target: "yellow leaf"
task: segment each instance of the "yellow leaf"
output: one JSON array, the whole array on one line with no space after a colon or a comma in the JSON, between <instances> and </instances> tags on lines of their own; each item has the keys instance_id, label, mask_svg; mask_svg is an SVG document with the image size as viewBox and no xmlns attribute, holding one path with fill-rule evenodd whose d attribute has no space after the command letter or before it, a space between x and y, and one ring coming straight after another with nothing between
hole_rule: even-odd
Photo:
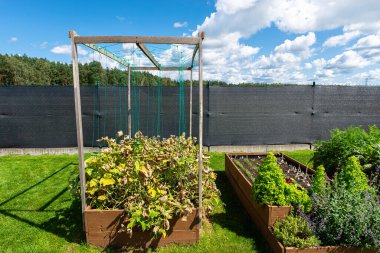
<instances>
[{"instance_id":1,"label":"yellow leaf","mask_svg":"<svg viewBox=\"0 0 380 253\"><path fill-rule=\"evenodd\" d=\"M89 183L90 187L94 187L97 186L97 182L96 181L92 179Z\"/></svg>"},{"instance_id":2,"label":"yellow leaf","mask_svg":"<svg viewBox=\"0 0 380 253\"><path fill-rule=\"evenodd\" d=\"M104 186L111 185L115 184L115 180L112 178L101 178L100 180L100 184Z\"/></svg>"},{"instance_id":3,"label":"yellow leaf","mask_svg":"<svg viewBox=\"0 0 380 253\"><path fill-rule=\"evenodd\" d=\"M106 195L100 195L100 197L99 195L97 199L101 201L107 200L105 199L107 198Z\"/></svg>"},{"instance_id":4,"label":"yellow leaf","mask_svg":"<svg viewBox=\"0 0 380 253\"><path fill-rule=\"evenodd\" d=\"M86 191L91 195L94 195L96 191L96 188L92 188Z\"/></svg>"},{"instance_id":5,"label":"yellow leaf","mask_svg":"<svg viewBox=\"0 0 380 253\"><path fill-rule=\"evenodd\" d=\"M107 179L111 179L112 178L112 174L109 173L105 173L103 177Z\"/></svg>"},{"instance_id":6,"label":"yellow leaf","mask_svg":"<svg viewBox=\"0 0 380 253\"><path fill-rule=\"evenodd\" d=\"M152 189L154 188L149 187L148 192L152 198L155 198L156 196L156 192L157 194L156 190Z\"/></svg>"},{"instance_id":7,"label":"yellow leaf","mask_svg":"<svg viewBox=\"0 0 380 253\"><path fill-rule=\"evenodd\" d=\"M158 189L158 192L162 195L164 195L168 192L166 190L162 190Z\"/></svg>"},{"instance_id":8,"label":"yellow leaf","mask_svg":"<svg viewBox=\"0 0 380 253\"><path fill-rule=\"evenodd\" d=\"M139 161L136 161L135 164L135 169L138 173L140 170L140 165Z\"/></svg>"}]
</instances>

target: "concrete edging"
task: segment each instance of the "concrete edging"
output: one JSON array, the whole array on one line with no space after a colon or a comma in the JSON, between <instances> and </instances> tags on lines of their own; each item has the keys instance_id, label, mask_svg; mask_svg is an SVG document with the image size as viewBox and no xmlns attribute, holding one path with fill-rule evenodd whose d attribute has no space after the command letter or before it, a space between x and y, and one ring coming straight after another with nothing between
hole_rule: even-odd
<instances>
[{"instance_id":1,"label":"concrete edging","mask_svg":"<svg viewBox=\"0 0 380 253\"><path fill-rule=\"evenodd\" d=\"M313 147L309 144L287 144L285 145L267 145L233 146L214 146L204 147L206 151L213 152L256 152L279 151L286 151L305 150L309 150ZM78 152L77 147L63 147L61 148L0 148L0 156L11 155L33 155L56 154L77 154ZM99 152L101 148L85 147L84 150L85 153Z\"/></svg>"}]
</instances>

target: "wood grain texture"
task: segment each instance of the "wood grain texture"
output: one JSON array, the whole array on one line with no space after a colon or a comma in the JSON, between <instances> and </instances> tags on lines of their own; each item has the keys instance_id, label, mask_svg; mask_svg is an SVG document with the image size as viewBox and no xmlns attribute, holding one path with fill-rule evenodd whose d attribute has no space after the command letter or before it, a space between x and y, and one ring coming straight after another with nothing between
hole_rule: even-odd
<instances>
[{"instance_id":1,"label":"wood grain texture","mask_svg":"<svg viewBox=\"0 0 380 253\"><path fill-rule=\"evenodd\" d=\"M170 37L148 36L79 36L75 38L74 42L78 44L99 43L136 43L167 44L186 44L195 45L199 43L199 39L195 37Z\"/></svg>"},{"instance_id":2,"label":"wood grain texture","mask_svg":"<svg viewBox=\"0 0 380 253\"><path fill-rule=\"evenodd\" d=\"M162 237L154 238L151 231L142 231L138 228L134 229L131 237L125 232L119 232L122 223L126 221L123 210L96 210L87 208L84 214L86 227L86 234L87 242L100 247L105 248L110 246L120 248L130 247L135 248L154 248L156 247L174 243L181 244L187 244L194 243L199 240L199 232L198 225L199 221L197 208L193 212L183 217L175 217L170 222L170 229L166 237Z\"/></svg>"}]
</instances>

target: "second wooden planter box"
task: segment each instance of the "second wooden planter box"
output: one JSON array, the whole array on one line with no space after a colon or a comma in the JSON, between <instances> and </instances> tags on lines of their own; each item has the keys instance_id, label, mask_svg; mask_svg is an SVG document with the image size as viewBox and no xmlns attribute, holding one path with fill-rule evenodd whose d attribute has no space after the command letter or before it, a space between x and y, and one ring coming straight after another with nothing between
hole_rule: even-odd
<instances>
[{"instance_id":1,"label":"second wooden planter box","mask_svg":"<svg viewBox=\"0 0 380 253\"><path fill-rule=\"evenodd\" d=\"M235 191L239 192L239 199L243 202L245 207L252 209L252 214L257 218L259 218L265 227L272 226L277 219L283 219L287 217L291 210L291 206L279 206L263 205L259 204L252 199L252 182L248 178L236 165L233 161L230 154L225 154L225 161L226 173ZM246 155L266 155L266 153L253 153L251 154L243 154ZM236 154L232 154L233 156L238 155Z\"/></svg>"},{"instance_id":2,"label":"second wooden planter box","mask_svg":"<svg viewBox=\"0 0 380 253\"><path fill-rule=\"evenodd\" d=\"M291 206L278 206L260 205L253 200L252 195L252 184L246 175L236 166L231 157L231 155L238 155L236 154L225 154L225 160L226 174L235 192L251 219L255 224L257 228L268 242L274 253L377 253L374 250L360 249L337 246L315 247L302 249L293 247L284 247L277 239L272 232L271 228L276 220L277 219L284 219L291 211ZM250 154L241 154L244 155L264 155L267 153L252 153Z\"/></svg>"},{"instance_id":3,"label":"second wooden planter box","mask_svg":"<svg viewBox=\"0 0 380 253\"><path fill-rule=\"evenodd\" d=\"M194 243L199 240L198 217L196 208L187 216L173 218L170 222L170 229L165 237L153 238L151 231L142 231L134 228L131 238L126 232L116 232L121 228L121 224L126 220L123 216L124 210L98 210L89 208L85 211L84 215L86 230L86 238L88 243L94 245L104 248L110 246L118 248L144 248L162 246L173 243L180 244L187 244Z\"/></svg>"}]
</instances>

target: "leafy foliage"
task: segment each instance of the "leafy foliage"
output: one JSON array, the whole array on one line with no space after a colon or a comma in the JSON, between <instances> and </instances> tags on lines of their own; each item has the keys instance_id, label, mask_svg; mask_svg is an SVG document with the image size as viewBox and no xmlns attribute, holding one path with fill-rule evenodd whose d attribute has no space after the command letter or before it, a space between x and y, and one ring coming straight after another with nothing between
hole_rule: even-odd
<instances>
[{"instance_id":1,"label":"leafy foliage","mask_svg":"<svg viewBox=\"0 0 380 253\"><path fill-rule=\"evenodd\" d=\"M308 215L304 215L308 220L309 224L314 231L316 235L320 238L324 245L341 245L380 250L380 205L374 191L360 191L359 189L371 189L368 187L363 187L361 183L362 177L358 177L344 170L341 173L327 191L321 196L313 195L313 211ZM347 170L352 172L356 162L352 158L348 166ZM347 179L350 183L357 179L359 182L351 183L347 184Z\"/></svg>"},{"instance_id":2,"label":"leafy foliage","mask_svg":"<svg viewBox=\"0 0 380 253\"><path fill-rule=\"evenodd\" d=\"M252 182L254 182L255 179L254 178L252 175L244 166L238 159L234 159L234 162L244 173L251 181Z\"/></svg>"},{"instance_id":3,"label":"leafy foliage","mask_svg":"<svg viewBox=\"0 0 380 253\"><path fill-rule=\"evenodd\" d=\"M366 169L370 170L380 165L380 129L375 126L370 126L368 132L360 127L350 127L343 131L336 129L332 130L330 139L326 141L319 141L315 143L315 151L313 159L315 168L320 165L324 165L326 171L329 176L333 176L335 172L339 171L350 156L355 156L359 159L362 166Z\"/></svg>"},{"instance_id":4,"label":"leafy foliage","mask_svg":"<svg viewBox=\"0 0 380 253\"><path fill-rule=\"evenodd\" d=\"M284 246L291 247L305 248L310 247L317 246L321 243L309 227L306 221L304 221L301 217L297 217L292 215L288 215L284 220L277 220L273 227L273 231L276 237Z\"/></svg>"},{"instance_id":5,"label":"leafy foliage","mask_svg":"<svg viewBox=\"0 0 380 253\"><path fill-rule=\"evenodd\" d=\"M258 169L258 175L255 180L252 187L253 193L253 198L259 203L282 206L287 205L300 205L302 210L306 211L310 211L311 207L311 200L304 188L297 184L293 179L289 178L285 179L282 170L278 164L275 156L271 153L269 153L261 165Z\"/></svg>"},{"instance_id":6,"label":"leafy foliage","mask_svg":"<svg viewBox=\"0 0 380 253\"><path fill-rule=\"evenodd\" d=\"M316 173L313 178L311 192L314 194L321 196L326 192L326 189L328 185L325 174L325 170L323 166L324 165L317 166Z\"/></svg>"},{"instance_id":7,"label":"leafy foliage","mask_svg":"<svg viewBox=\"0 0 380 253\"><path fill-rule=\"evenodd\" d=\"M312 202L309 196L305 190L304 188L303 188L293 180L291 181L286 183L285 186L284 190L285 198L287 203L293 206L300 206L300 207L303 211L307 212L311 211L312 206Z\"/></svg>"},{"instance_id":8,"label":"leafy foliage","mask_svg":"<svg viewBox=\"0 0 380 253\"><path fill-rule=\"evenodd\" d=\"M169 220L175 215L185 215L198 205L198 162L197 157L198 149L194 144L195 139L182 136L178 137L172 136L166 139L144 137L139 131L133 139L118 133L118 139L101 138L107 145L99 155L92 157L86 161L87 201L92 208L99 209L124 209L127 220L124 228L131 233L133 227L139 227L143 230L152 229L153 233L166 235L166 231L170 229ZM216 174L209 168L209 157L204 155L203 182L203 204L206 214L210 213L219 193L215 184Z\"/></svg>"},{"instance_id":9,"label":"leafy foliage","mask_svg":"<svg viewBox=\"0 0 380 253\"><path fill-rule=\"evenodd\" d=\"M354 191L363 192L366 190L369 190L368 179L367 179L365 174L362 170L362 168L358 160L355 156L351 156L345 164L342 170L337 176L334 182L340 186L344 186L350 190L350 191Z\"/></svg>"},{"instance_id":10,"label":"leafy foliage","mask_svg":"<svg viewBox=\"0 0 380 253\"><path fill-rule=\"evenodd\" d=\"M258 203L262 203L266 204L273 205L283 206L287 204L285 197L284 191L285 187L285 182L283 174L281 169L277 163L276 157L270 152L263 161L261 165L258 169L258 174L252 188L253 192L253 197Z\"/></svg>"}]
</instances>

